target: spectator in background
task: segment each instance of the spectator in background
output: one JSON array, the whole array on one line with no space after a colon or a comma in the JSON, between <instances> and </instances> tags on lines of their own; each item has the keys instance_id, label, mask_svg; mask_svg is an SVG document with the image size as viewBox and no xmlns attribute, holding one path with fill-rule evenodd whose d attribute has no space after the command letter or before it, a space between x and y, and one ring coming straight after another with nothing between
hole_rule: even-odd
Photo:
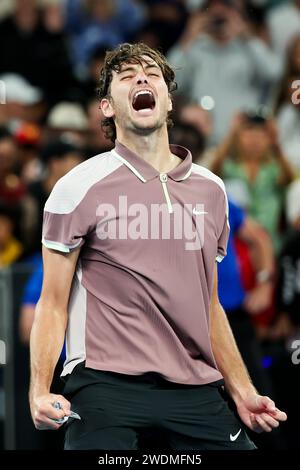
<instances>
[{"instance_id":1,"label":"spectator in background","mask_svg":"<svg viewBox=\"0 0 300 470\"><path fill-rule=\"evenodd\" d=\"M35 310L36 305L40 297L42 287L43 271L43 266L42 257L40 253L35 260L35 264L34 269L25 286L22 301L19 323L19 330L20 338L22 343L28 346L30 338L30 334L34 318Z\"/></svg>"},{"instance_id":2,"label":"spectator in background","mask_svg":"<svg viewBox=\"0 0 300 470\"><path fill-rule=\"evenodd\" d=\"M278 288L277 293L279 314L278 319L271 332L270 336L274 339L288 338L297 328L300 332L300 180L296 180L289 188L287 194L287 218L290 226L289 231L285 239L279 259L279 269Z\"/></svg>"},{"instance_id":3,"label":"spectator in background","mask_svg":"<svg viewBox=\"0 0 300 470\"><path fill-rule=\"evenodd\" d=\"M231 131L217 150L211 166L212 171L222 176L229 194L234 201L246 209L253 218L265 228L271 237L277 252L280 245L279 224L282 213L284 188L293 180L293 171L283 154L279 143L275 123L261 113L251 114L241 114L235 118Z\"/></svg>"},{"instance_id":4,"label":"spectator in background","mask_svg":"<svg viewBox=\"0 0 300 470\"><path fill-rule=\"evenodd\" d=\"M48 141L59 138L61 136L63 136L79 146L83 146L87 144L88 124L88 119L84 108L79 103L61 102L54 106L51 110L48 116L45 136Z\"/></svg>"},{"instance_id":5,"label":"spectator in background","mask_svg":"<svg viewBox=\"0 0 300 470\"><path fill-rule=\"evenodd\" d=\"M82 152L79 148L68 142L61 139L50 143L43 149L41 157L46 168L44 178L29 185L28 188L27 205L29 199L31 202L31 206L34 206L35 215L32 219L31 232L31 251L40 251L41 239L41 232L42 226L44 205L56 182L78 164L82 162L84 158Z\"/></svg>"},{"instance_id":6,"label":"spectator in background","mask_svg":"<svg viewBox=\"0 0 300 470\"><path fill-rule=\"evenodd\" d=\"M295 36L289 47L287 57L287 68L286 73L281 85L279 92L278 102L276 107L278 112L277 118L281 144L286 155L291 164L300 177L300 34Z\"/></svg>"},{"instance_id":7,"label":"spectator in background","mask_svg":"<svg viewBox=\"0 0 300 470\"><path fill-rule=\"evenodd\" d=\"M281 61L264 42L253 35L239 3L232 0L216 0L204 3L200 11L192 15L186 29L179 42L169 53L169 61L178 68L177 77L180 88L185 96L191 101L200 104L207 109L211 109L213 116L213 131L210 142L214 144L223 139L228 131L228 124L237 111L248 109L269 100L265 92L266 87L272 87L280 79L282 72Z\"/></svg>"},{"instance_id":8,"label":"spectator in background","mask_svg":"<svg viewBox=\"0 0 300 470\"><path fill-rule=\"evenodd\" d=\"M0 124L8 126L14 130L16 124L18 125L19 121L37 122L41 121L45 113L45 107L42 93L40 89L31 85L28 81L21 76L13 73L6 73L0 76L0 80L5 84L5 105L0 105Z\"/></svg>"},{"instance_id":9,"label":"spectator in background","mask_svg":"<svg viewBox=\"0 0 300 470\"><path fill-rule=\"evenodd\" d=\"M87 66L92 52L96 46L106 45L112 48L127 39L137 31L142 25L145 19L145 10L141 3L131 0L66 0L66 25L72 41L72 55L74 62L76 71L79 78L85 78L87 70Z\"/></svg>"},{"instance_id":10,"label":"spectator in background","mask_svg":"<svg viewBox=\"0 0 300 470\"><path fill-rule=\"evenodd\" d=\"M191 147L195 150L192 153L193 161L207 167L211 152L211 148L207 147L207 143L211 134L213 129L211 116L210 112L203 109L202 107L195 103L187 103L182 96L178 95L175 97L174 104L173 119L175 123L175 127L171 135L174 143L190 148L184 140L184 129L185 127L188 134L194 134L193 139L189 139Z\"/></svg>"},{"instance_id":11,"label":"spectator in background","mask_svg":"<svg viewBox=\"0 0 300 470\"><path fill-rule=\"evenodd\" d=\"M194 125L182 122L177 122L174 127L169 130L169 137L171 144L174 144L182 146L186 145L186 146L190 151L192 155L193 162L197 162L203 151L204 150L205 140L203 135L199 133Z\"/></svg>"},{"instance_id":12,"label":"spectator in background","mask_svg":"<svg viewBox=\"0 0 300 470\"><path fill-rule=\"evenodd\" d=\"M26 188L19 176L19 172L20 164L18 147L11 133L6 128L0 128L0 202L11 206L19 204L25 195L26 193Z\"/></svg>"},{"instance_id":13,"label":"spectator in background","mask_svg":"<svg viewBox=\"0 0 300 470\"><path fill-rule=\"evenodd\" d=\"M99 46L95 48L91 54L88 65L88 77L81 85L84 95L84 103L91 100L97 96L97 91L100 73L104 63L104 59L106 54L106 51L109 50L109 46L103 45L104 46Z\"/></svg>"},{"instance_id":14,"label":"spectator in background","mask_svg":"<svg viewBox=\"0 0 300 470\"><path fill-rule=\"evenodd\" d=\"M22 245L17 239L14 234L16 226L17 214L16 210L6 205L0 204L0 269L9 266L13 263L17 261L20 257L23 251Z\"/></svg>"},{"instance_id":15,"label":"spectator in background","mask_svg":"<svg viewBox=\"0 0 300 470\"><path fill-rule=\"evenodd\" d=\"M180 122L193 125L199 134L203 135L206 141L208 140L211 133L213 129L212 123L211 114L196 103L186 102L183 97L176 96L174 103L174 111L173 113L175 122Z\"/></svg>"},{"instance_id":16,"label":"spectator in background","mask_svg":"<svg viewBox=\"0 0 300 470\"><path fill-rule=\"evenodd\" d=\"M99 100L95 98L89 102L87 107L88 121L89 131L87 140L87 144L86 153L88 157L91 157L98 154L112 149L113 145L111 141L106 138L104 131L102 128L101 123L104 118L102 111L99 107Z\"/></svg>"},{"instance_id":17,"label":"spectator in background","mask_svg":"<svg viewBox=\"0 0 300 470\"><path fill-rule=\"evenodd\" d=\"M143 2L148 6L149 20L139 32L135 38L135 42L143 42L152 47L158 48L165 53L175 44L183 32L188 18L188 12L185 3L181 0L144 0Z\"/></svg>"},{"instance_id":18,"label":"spectator in background","mask_svg":"<svg viewBox=\"0 0 300 470\"><path fill-rule=\"evenodd\" d=\"M285 60L285 56L289 45L294 36L300 34L300 0L289 0L283 2L276 8L270 10L267 21L270 32L273 47L282 59Z\"/></svg>"},{"instance_id":19,"label":"spectator in background","mask_svg":"<svg viewBox=\"0 0 300 470\"><path fill-rule=\"evenodd\" d=\"M227 256L218 267L219 281L218 285L220 301L225 311L240 352L255 386L264 394L270 394L275 395L271 378L268 370L263 367L264 352L256 331L253 320L257 315L270 307L273 301L273 283L275 267L272 243L265 230L252 219L239 207L229 200L229 212L230 234L227 247ZM237 239L246 245L251 252L251 256L255 270L255 284L251 289L246 291L243 281L243 274L236 243ZM284 449L283 435L276 433L272 435L251 435L258 448Z\"/></svg>"},{"instance_id":20,"label":"spectator in background","mask_svg":"<svg viewBox=\"0 0 300 470\"><path fill-rule=\"evenodd\" d=\"M254 328L251 319L251 315L255 315L269 307L272 302L272 295L273 291L272 282L275 268L273 250L271 240L264 230L239 207L229 200L229 220L231 231L228 244L227 259L223 266L218 266L219 282L219 293L222 305L226 312L241 352L251 376L259 382L255 385L264 391L264 387L259 384L260 380L264 386L261 358ZM234 239L237 237L244 241L251 249L252 258L255 262L256 284L254 288L246 293L244 286ZM267 393L266 389L263 393Z\"/></svg>"},{"instance_id":21,"label":"spectator in background","mask_svg":"<svg viewBox=\"0 0 300 470\"><path fill-rule=\"evenodd\" d=\"M19 148L20 162L20 176L25 185L37 180L42 176L43 168L40 159L41 128L34 124L22 121L15 127L13 135L15 140L17 143Z\"/></svg>"},{"instance_id":22,"label":"spectator in background","mask_svg":"<svg viewBox=\"0 0 300 470\"><path fill-rule=\"evenodd\" d=\"M280 109L287 101L291 103L291 98L292 82L298 80L299 82L300 76L300 33L291 40L291 41L287 50L286 59L286 64L285 73L282 80L281 84L279 88L278 96L275 105L276 110Z\"/></svg>"},{"instance_id":23,"label":"spectator in background","mask_svg":"<svg viewBox=\"0 0 300 470\"><path fill-rule=\"evenodd\" d=\"M46 7L39 9L37 0L16 0L15 12L0 23L0 43L10 45L1 49L0 73L13 72L24 77L32 84L42 89L48 101L52 104L66 97L73 82L73 77L64 37L61 5L56 5L57 14L55 19L52 6L49 14Z\"/></svg>"}]
</instances>

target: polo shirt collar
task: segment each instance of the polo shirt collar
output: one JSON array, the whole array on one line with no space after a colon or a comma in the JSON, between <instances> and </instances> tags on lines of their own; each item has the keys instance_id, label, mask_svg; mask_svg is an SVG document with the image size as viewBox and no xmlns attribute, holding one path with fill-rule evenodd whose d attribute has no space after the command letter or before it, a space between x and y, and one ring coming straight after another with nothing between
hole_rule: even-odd
<instances>
[{"instance_id":1,"label":"polo shirt collar","mask_svg":"<svg viewBox=\"0 0 300 470\"><path fill-rule=\"evenodd\" d=\"M128 167L141 181L146 182L159 176L160 174L154 167L117 140L115 141L115 147L111 152ZM192 168L192 156L190 151L184 147L177 145L170 145L170 151L182 159L182 162L176 167L167 173L168 176L175 181L181 181L186 179L190 176Z\"/></svg>"}]
</instances>

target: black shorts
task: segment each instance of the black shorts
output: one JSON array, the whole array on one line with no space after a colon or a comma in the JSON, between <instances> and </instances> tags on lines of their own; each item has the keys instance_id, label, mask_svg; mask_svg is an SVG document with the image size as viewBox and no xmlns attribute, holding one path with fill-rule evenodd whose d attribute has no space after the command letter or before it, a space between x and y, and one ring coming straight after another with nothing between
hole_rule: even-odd
<instances>
[{"instance_id":1,"label":"black shorts","mask_svg":"<svg viewBox=\"0 0 300 470\"><path fill-rule=\"evenodd\" d=\"M187 385L175 383L166 380L156 373L147 373L136 376L104 371L98 371L86 368L82 362L74 370L67 381L63 395L71 401L72 410L81 416L81 421L70 418L66 424L65 450L89 449L108 450L139 450L140 437L152 431L157 436L162 436L169 449L180 450L251 450L256 448L246 434L244 426L229 405L223 389L223 380L204 385Z\"/></svg>"}]
</instances>

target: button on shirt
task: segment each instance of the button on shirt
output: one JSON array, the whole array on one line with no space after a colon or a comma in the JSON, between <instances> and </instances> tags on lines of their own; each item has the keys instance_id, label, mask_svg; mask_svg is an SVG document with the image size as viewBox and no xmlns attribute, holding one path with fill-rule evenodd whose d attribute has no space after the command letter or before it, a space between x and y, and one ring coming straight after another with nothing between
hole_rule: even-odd
<instances>
[{"instance_id":1,"label":"button on shirt","mask_svg":"<svg viewBox=\"0 0 300 470\"><path fill-rule=\"evenodd\" d=\"M69 303L69 318L66 337L67 355L62 375L69 374L78 363L84 361L89 368L136 375L148 372L157 372L170 381L187 384L205 384L222 378L213 356L209 335L209 307L212 290L215 260L220 261L225 255L229 231L227 199L222 181L207 169L193 163L189 150L179 146L171 146L170 151L183 159L179 165L166 174L161 174L144 160L117 141L114 150L96 156L80 164L57 182L45 206L43 228L43 243L46 247L67 253L81 246L79 259L72 286Z\"/></svg>"}]
</instances>

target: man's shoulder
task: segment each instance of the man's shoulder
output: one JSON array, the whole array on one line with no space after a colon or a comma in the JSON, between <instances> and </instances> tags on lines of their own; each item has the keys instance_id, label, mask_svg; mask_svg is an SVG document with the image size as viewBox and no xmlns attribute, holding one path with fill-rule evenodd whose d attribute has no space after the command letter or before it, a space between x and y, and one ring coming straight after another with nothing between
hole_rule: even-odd
<instances>
[{"instance_id":1,"label":"man's shoulder","mask_svg":"<svg viewBox=\"0 0 300 470\"><path fill-rule=\"evenodd\" d=\"M225 194L226 196L226 192L224 183L222 179L207 168L198 164L194 163L192 165L192 173L197 175L201 178L202 178L208 182L209 182L216 185L216 189L218 186Z\"/></svg>"},{"instance_id":2,"label":"man's shoulder","mask_svg":"<svg viewBox=\"0 0 300 470\"><path fill-rule=\"evenodd\" d=\"M102 180L121 165L119 162L110 151L108 152L102 153L89 158L75 167L64 176L58 180L57 185L77 191L81 188L77 186L77 184L83 185L85 187L89 187Z\"/></svg>"},{"instance_id":3,"label":"man's shoulder","mask_svg":"<svg viewBox=\"0 0 300 470\"><path fill-rule=\"evenodd\" d=\"M123 164L118 160L117 160L111 152L106 152L92 157L73 168L73 169L57 181L45 206L45 210L53 211L56 207L55 213L60 207L59 212L64 213L68 213L74 210L86 196L93 187L107 177L121 166Z\"/></svg>"}]
</instances>

